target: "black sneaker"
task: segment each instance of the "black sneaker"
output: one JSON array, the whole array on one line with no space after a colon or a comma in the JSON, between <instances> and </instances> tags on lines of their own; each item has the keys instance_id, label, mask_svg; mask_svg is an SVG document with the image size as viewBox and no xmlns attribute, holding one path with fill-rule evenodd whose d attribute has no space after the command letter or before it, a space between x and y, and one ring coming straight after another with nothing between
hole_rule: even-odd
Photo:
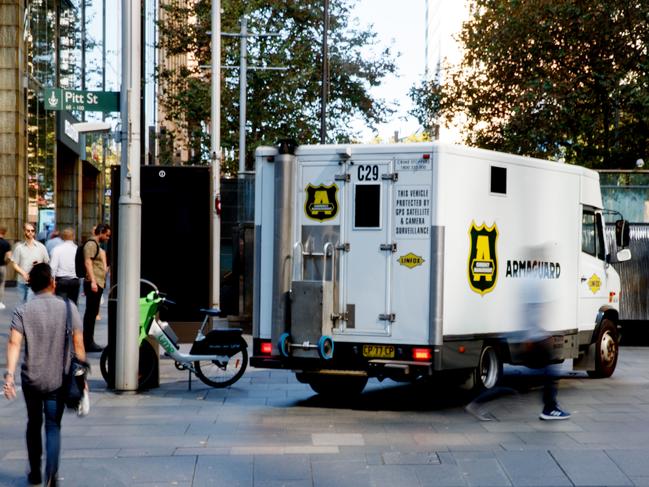
<instances>
[{"instance_id":1,"label":"black sneaker","mask_svg":"<svg viewBox=\"0 0 649 487\"><path fill-rule=\"evenodd\" d=\"M28 483L31 485L40 485L42 482L42 478L40 472L35 472L31 471L27 476Z\"/></svg>"},{"instance_id":2,"label":"black sneaker","mask_svg":"<svg viewBox=\"0 0 649 487\"><path fill-rule=\"evenodd\" d=\"M545 420L563 420L571 418L571 414L561 409L558 406L553 409L549 411L543 410L538 419Z\"/></svg>"}]
</instances>

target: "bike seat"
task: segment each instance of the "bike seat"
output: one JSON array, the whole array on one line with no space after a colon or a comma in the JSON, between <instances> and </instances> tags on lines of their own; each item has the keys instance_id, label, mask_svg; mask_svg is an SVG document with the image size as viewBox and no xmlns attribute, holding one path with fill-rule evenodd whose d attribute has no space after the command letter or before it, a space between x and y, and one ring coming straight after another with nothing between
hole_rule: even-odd
<instances>
[{"instance_id":1,"label":"bike seat","mask_svg":"<svg viewBox=\"0 0 649 487\"><path fill-rule=\"evenodd\" d=\"M206 309L200 309L201 312L209 316L218 316L221 314L221 310L218 308L210 308Z\"/></svg>"}]
</instances>

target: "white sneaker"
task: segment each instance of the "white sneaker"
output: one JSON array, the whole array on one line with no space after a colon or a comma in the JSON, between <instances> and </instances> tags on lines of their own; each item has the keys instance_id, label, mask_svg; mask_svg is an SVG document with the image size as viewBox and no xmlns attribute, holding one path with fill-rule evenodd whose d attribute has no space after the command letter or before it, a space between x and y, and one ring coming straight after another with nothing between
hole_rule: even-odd
<instances>
[{"instance_id":1,"label":"white sneaker","mask_svg":"<svg viewBox=\"0 0 649 487\"><path fill-rule=\"evenodd\" d=\"M6 309L6 308L5 304L4 304L0 302L0 310Z\"/></svg>"}]
</instances>

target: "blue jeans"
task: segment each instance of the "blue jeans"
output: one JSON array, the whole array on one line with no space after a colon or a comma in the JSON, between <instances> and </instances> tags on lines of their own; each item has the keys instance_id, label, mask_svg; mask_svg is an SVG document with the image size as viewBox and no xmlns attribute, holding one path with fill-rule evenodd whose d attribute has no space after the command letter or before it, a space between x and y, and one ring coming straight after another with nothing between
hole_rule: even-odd
<instances>
[{"instance_id":1,"label":"blue jeans","mask_svg":"<svg viewBox=\"0 0 649 487\"><path fill-rule=\"evenodd\" d=\"M62 398L62 389L47 393L43 393L23 384L23 392L26 404L28 418L26 435L29 463L32 475L40 475L41 469L42 443L41 431L44 417L45 418L46 454L46 464L45 477L46 481L55 477L58 471L60 452L60 435L61 421L64 410L64 404Z\"/></svg>"},{"instance_id":2,"label":"blue jeans","mask_svg":"<svg viewBox=\"0 0 649 487\"><path fill-rule=\"evenodd\" d=\"M23 282L18 282L17 285L19 292L19 296L24 304L26 302L33 296L33 292L28 284Z\"/></svg>"}]
</instances>

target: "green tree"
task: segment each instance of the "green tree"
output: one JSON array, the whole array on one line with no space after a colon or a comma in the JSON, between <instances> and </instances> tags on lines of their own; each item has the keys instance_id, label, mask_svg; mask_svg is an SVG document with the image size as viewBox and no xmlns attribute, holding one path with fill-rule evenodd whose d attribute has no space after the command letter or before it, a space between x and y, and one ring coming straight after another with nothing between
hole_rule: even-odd
<instances>
[{"instance_id":1,"label":"green tree","mask_svg":"<svg viewBox=\"0 0 649 487\"><path fill-rule=\"evenodd\" d=\"M593 167L631 167L637 158L646 157L649 144L649 61L647 55L649 40L649 2L642 0L474 0L471 17L464 25L459 37L466 51L460 65L443 73L446 83L442 89L441 108L448 120L460 113L467 118L466 142L482 147L544 158L563 159L567 162Z\"/></svg>"},{"instance_id":2,"label":"green tree","mask_svg":"<svg viewBox=\"0 0 649 487\"><path fill-rule=\"evenodd\" d=\"M302 143L316 143L319 139L320 117L322 17L323 1L296 2L285 0L251 0L247 2L223 0L222 32L236 32L240 31L239 18L246 15L249 33L278 33L278 36L248 37L248 66L285 67L288 71L248 70L247 122L247 158L250 165L255 148L260 145L273 145L279 138L291 137ZM195 61L179 69L159 68L157 74L162 88L160 102L169 117L187 134L191 164L208 161L209 143L206 129L210 115L210 71L199 67L210 64L210 1L197 0L192 4L171 0L164 6L165 16L159 23L161 47L170 55L189 55ZM330 0L329 58L330 74L329 100L327 114L327 142L346 142L354 138L350 120L360 116L370 128L383 121L392 112L385 101L371 97L369 89L395 70L392 52L386 47L370 58L362 48L378 45L375 32L358 28L350 24L350 12L355 0ZM222 147L238 148L239 114L239 74L237 69L223 69L222 74ZM222 37L222 62L224 66L239 66L239 38Z\"/></svg>"}]
</instances>

